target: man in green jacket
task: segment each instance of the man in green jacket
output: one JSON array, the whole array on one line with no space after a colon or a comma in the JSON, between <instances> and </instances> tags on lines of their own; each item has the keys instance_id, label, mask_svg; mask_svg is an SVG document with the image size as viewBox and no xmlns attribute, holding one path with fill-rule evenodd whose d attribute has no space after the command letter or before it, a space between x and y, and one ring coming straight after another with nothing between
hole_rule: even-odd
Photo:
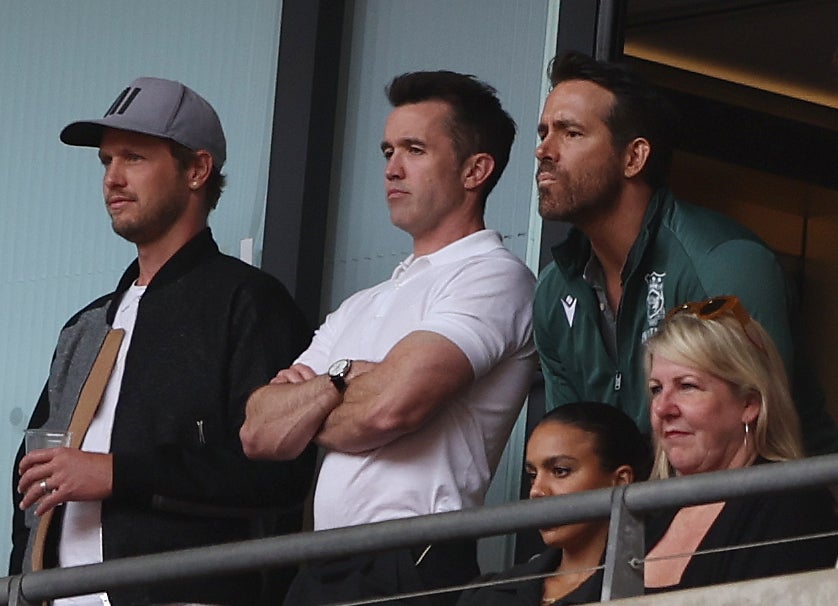
<instances>
[{"instance_id":1,"label":"man in green jacket","mask_svg":"<svg viewBox=\"0 0 838 606\"><path fill-rule=\"evenodd\" d=\"M536 149L539 211L543 219L567 222L573 225L566 239L553 248L554 261L541 274L535 297L534 329L545 381L548 410L570 401L597 400L613 404L628 413L645 433L649 432L648 400L643 364L643 343L657 328L669 309L679 304L725 294L738 295L750 313L769 331L785 360L800 415L806 448L811 455L838 451L838 429L826 409L810 366L803 364L793 325L797 317L795 294L771 250L754 234L723 215L676 200L665 186L674 145L675 119L665 100L651 86L621 66L596 61L574 51L556 57L550 67L552 90L546 101L538 128L540 143Z\"/></svg>"}]
</instances>

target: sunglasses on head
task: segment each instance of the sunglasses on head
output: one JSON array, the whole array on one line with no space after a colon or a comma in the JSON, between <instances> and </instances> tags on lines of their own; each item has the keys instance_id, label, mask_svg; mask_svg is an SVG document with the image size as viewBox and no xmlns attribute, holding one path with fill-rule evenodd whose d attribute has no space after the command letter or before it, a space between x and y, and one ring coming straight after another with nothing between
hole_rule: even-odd
<instances>
[{"instance_id":1,"label":"sunglasses on head","mask_svg":"<svg viewBox=\"0 0 838 606\"><path fill-rule=\"evenodd\" d=\"M732 313L739 323L748 339L759 349L764 351L763 347L751 334L748 329L751 322L750 316L737 296L732 295L714 297L700 302L687 302L674 308L667 313L666 320L680 313L688 313L704 320L712 320L726 313Z\"/></svg>"}]
</instances>

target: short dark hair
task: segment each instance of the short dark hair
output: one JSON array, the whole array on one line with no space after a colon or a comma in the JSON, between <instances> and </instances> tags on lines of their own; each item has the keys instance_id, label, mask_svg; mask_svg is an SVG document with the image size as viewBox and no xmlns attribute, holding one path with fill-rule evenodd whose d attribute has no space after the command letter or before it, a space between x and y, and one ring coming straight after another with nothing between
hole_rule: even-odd
<instances>
[{"instance_id":1,"label":"short dark hair","mask_svg":"<svg viewBox=\"0 0 838 606\"><path fill-rule=\"evenodd\" d=\"M509 114L503 109L494 88L472 76L444 70L411 72L395 77L385 89L388 99L393 107L433 100L443 101L451 107L450 134L460 163L473 154L484 152L492 156L496 167L487 180L482 193L483 203L500 178L508 162L510 151L516 132L516 124Z\"/></svg>"},{"instance_id":2,"label":"short dark hair","mask_svg":"<svg viewBox=\"0 0 838 606\"><path fill-rule=\"evenodd\" d=\"M226 184L226 176L222 174L218 168L214 166L206 183L206 202L208 212L216 208L222 192ZM194 161L196 156L196 152L174 141L170 141L170 149L173 156L182 170L186 170Z\"/></svg>"},{"instance_id":3,"label":"short dark hair","mask_svg":"<svg viewBox=\"0 0 838 606\"><path fill-rule=\"evenodd\" d=\"M622 465L628 465L633 469L635 481L646 480L650 475L653 459L650 439L642 434L633 420L620 410L612 405L593 401L580 401L561 405L545 414L539 423L556 422L576 427L594 436L594 449L604 471L613 471Z\"/></svg>"},{"instance_id":4,"label":"short dark hair","mask_svg":"<svg viewBox=\"0 0 838 606\"><path fill-rule=\"evenodd\" d=\"M677 127L678 121L674 107L661 91L626 66L621 64L598 61L580 52L568 51L558 55L549 63L548 74L553 87L564 81L577 80L590 81L611 92L616 98L610 114L605 120L611 133L615 149L621 150L636 137L642 137L650 141L651 151L641 176L653 188L661 187L667 182L671 165L673 150L678 139Z\"/></svg>"}]
</instances>

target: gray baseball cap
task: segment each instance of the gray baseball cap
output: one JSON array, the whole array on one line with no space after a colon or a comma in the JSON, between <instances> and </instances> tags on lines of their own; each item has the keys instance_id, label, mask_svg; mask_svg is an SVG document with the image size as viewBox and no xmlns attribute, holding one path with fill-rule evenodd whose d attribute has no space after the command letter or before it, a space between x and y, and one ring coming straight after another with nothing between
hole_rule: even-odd
<instances>
[{"instance_id":1,"label":"gray baseball cap","mask_svg":"<svg viewBox=\"0 0 838 606\"><path fill-rule=\"evenodd\" d=\"M226 159L226 140L219 118L210 104L194 91L179 82L159 78L143 77L135 80L121 92L101 119L74 122L66 126L60 134L61 141L69 145L99 147L104 129L111 128L146 134L172 140L194 151L203 149L211 154L215 168L220 171Z\"/></svg>"}]
</instances>

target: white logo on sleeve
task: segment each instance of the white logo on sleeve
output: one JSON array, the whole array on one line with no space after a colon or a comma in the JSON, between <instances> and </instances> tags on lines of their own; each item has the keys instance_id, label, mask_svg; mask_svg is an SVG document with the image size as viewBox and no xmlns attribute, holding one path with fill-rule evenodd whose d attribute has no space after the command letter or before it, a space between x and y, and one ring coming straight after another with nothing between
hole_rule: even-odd
<instances>
[{"instance_id":1,"label":"white logo on sleeve","mask_svg":"<svg viewBox=\"0 0 838 606\"><path fill-rule=\"evenodd\" d=\"M569 326L572 327L577 303L577 298L568 295L562 299L562 303L564 310Z\"/></svg>"}]
</instances>

